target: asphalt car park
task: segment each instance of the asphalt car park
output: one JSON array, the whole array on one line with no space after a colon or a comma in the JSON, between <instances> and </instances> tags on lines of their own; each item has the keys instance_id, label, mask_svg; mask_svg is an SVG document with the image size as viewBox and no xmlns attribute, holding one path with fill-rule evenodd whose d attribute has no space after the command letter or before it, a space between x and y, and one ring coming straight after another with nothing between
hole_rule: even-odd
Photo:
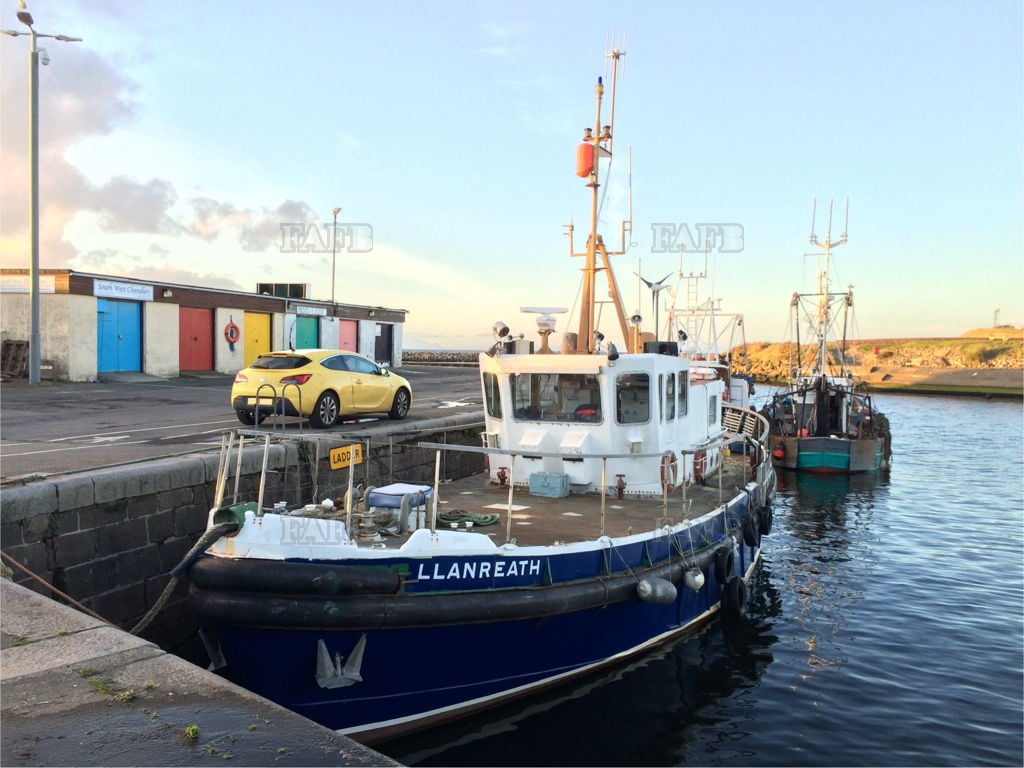
<instances>
[{"instance_id":1,"label":"asphalt car park","mask_svg":"<svg viewBox=\"0 0 1024 768\"><path fill-rule=\"evenodd\" d=\"M6 483L26 478L78 471L219 447L222 433L241 426L229 399L234 376L205 373L166 379L138 374L109 375L99 383L45 382L31 386L23 379L0 383L0 480ZM415 394L406 421L438 418L458 412L482 411L479 376L475 366L463 367L433 366L404 366L394 371L409 381ZM345 433L388 421L388 413L344 418L330 429ZM273 416L263 422L262 428L311 429L307 421L298 418Z\"/></svg>"}]
</instances>

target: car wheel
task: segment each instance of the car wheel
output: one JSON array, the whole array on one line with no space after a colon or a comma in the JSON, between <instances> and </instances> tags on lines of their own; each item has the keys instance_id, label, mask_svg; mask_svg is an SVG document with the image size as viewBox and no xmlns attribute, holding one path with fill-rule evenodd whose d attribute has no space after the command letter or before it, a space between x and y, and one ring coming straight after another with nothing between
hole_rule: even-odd
<instances>
[{"instance_id":1,"label":"car wheel","mask_svg":"<svg viewBox=\"0 0 1024 768\"><path fill-rule=\"evenodd\" d=\"M328 391L321 394L317 401L309 418L310 423L314 428L325 429L334 425L338 420L340 408L340 403L337 396L334 392Z\"/></svg>"},{"instance_id":2,"label":"car wheel","mask_svg":"<svg viewBox=\"0 0 1024 768\"><path fill-rule=\"evenodd\" d=\"M392 406L389 412L389 418L397 420L404 419L409 412L411 401L411 397L409 392L406 388L401 388L396 392Z\"/></svg>"},{"instance_id":3,"label":"car wheel","mask_svg":"<svg viewBox=\"0 0 1024 768\"><path fill-rule=\"evenodd\" d=\"M254 412L255 411L243 409L237 409L236 412L238 419L243 425L252 426L256 424Z\"/></svg>"}]
</instances>

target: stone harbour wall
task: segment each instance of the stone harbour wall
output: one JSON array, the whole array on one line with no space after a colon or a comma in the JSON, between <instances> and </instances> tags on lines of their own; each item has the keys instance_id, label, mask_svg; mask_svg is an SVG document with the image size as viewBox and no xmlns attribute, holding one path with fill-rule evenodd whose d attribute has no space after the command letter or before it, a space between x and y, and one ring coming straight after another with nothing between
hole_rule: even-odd
<instances>
[{"instance_id":1,"label":"stone harbour wall","mask_svg":"<svg viewBox=\"0 0 1024 768\"><path fill-rule=\"evenodd\" d=\"M0 546L7 556L55 588L120 628L130 630L155 603L171 580L170 571L179 564L205 530L216 491L219 456L215 451L51 478L0 491ZM480 427L467 418L413 431L405 426L392 433L367 431L358 437L364 446L365 461L354 469L353 484L382 486L394 482L434 483L435 452L417 447L418 441L480 446ZM325 447L317 464L315 451L292 444L270 446L265 507L281 499L297 505L308 501L315 481L319 498L343 496L348 484L348 470L330 470ZM187 579L180 579L165 606L140 636L174 652L195 643L196 626L186 606ZM238 500L256 499L264 449L253 442L243 452L238 482ZM455 479L483 469L481 454L443 453L442 477ZM10 574L15 582L62 602L62 596L14 566ZM232 503L236 482L233 475L225 485L225 502ZM335 446L352 442L340 439Z\"/></svg>"}]
</instances>

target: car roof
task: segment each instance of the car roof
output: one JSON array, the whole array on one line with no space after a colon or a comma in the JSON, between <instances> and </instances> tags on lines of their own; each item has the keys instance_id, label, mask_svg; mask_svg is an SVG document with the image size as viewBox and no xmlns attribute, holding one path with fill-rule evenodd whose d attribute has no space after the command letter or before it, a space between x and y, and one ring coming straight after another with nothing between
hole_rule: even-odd
<instances>
[{"instance_id":1,"label":"car roof","mask_svg":"<svg viewBox=\"0 0 1024 768\"><path fill-rule=\"evenodd\" d=\"M366 358L358 353L348 350L331 349L321 348L304 348L306 349L286 350L279 350L266 353L260 356L268 356L281 357L297 355L310 357L312 359L321 359L325 357L341 354L349 355Z\"/></svg>"}]
</instances>

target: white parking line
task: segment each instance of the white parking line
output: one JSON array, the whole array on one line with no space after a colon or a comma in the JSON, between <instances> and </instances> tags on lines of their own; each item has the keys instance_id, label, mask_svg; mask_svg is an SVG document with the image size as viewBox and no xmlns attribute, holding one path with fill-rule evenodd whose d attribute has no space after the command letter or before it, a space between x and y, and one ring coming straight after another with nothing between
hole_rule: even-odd
<instances>
[{"instance_id":1,"label":"white parking line","mask_svg":"<svg viewBox=\"0 0 1024 768\"><path fill-rule=\"evenodd\" d=\"M223 424L231 424L235 422L235 419L226 419L222 420L212 421L195 424L170 424L130 430L120 430L109 432L101 432L55 438L45 441L50 443L65 442L71 442L86 439L90 439L101 438L113 435L117 436L138 433L183 428L197 428L210 425Z\"/></svg>"},{"instance_id":2,"label":"white parking line","mask_svg":"<svg viewBox=\"0 0 1024 768\"><path fill-rule=\"evenodd\" d=\"M88 445L73 446L31 451L9 453L5 452L2 457L7 458L35 455L39 454L56 453L81 450L94 450L98 447L94 444L86 444ZM122 446L143 444L147 441L134 441L125 443L118 443L118 446Z\"/></svg>"}]
</instances>

